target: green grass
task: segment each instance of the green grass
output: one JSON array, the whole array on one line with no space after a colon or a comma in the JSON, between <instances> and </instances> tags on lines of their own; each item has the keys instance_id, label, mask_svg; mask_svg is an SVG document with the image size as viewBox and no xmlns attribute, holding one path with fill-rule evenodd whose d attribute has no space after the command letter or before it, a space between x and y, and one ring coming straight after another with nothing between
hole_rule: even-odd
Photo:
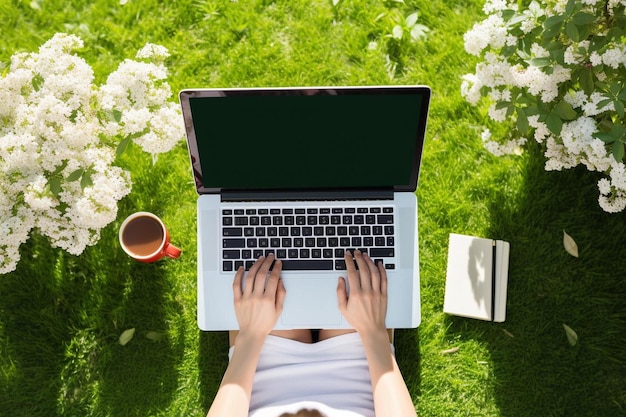
<instances>
[{"instance_id":1,"label":"green grass","mask_svg":"<svg viewBox=\"0 0 626 417\"><path fill-rule=\"evenodd\" d=\"M479 126L486 121L483 113L464 102L459 93L460 76L472 70L475 61L463 51L462 35L481 17L481 2L343 0L335 10L330 1L280 0L181 0L177 1L131 0L123 7L116 1L13 0L0 4L3 40L0 44L0 62L6 64L15 51L33 51L58 31L77 33L86 41L81 55L93 66L99 82L148 41L167 46L172 55L168 62L174 92L186 87L315 85L428 84L434 90L419 187L422 325L417 329L396 332L397 357L420 416L626 416L626 244L626 214L608 215L597 206L596 176L583 170L544 172L541 152L536 145L519 158L495 158L481 148ZM202 333L196 327L196 278L195 195L184 142L155 163L133 146L118 163L132 171L134 191L121 202L118 220L103 230L101 241L78 258L50 247L47 241L34 235L22 248L22 260L15 272L0 277L0 416L90 416L205 415L227 364L226 333ZM454 232L499 238L512 242L507 322L496 324L448 316L442 313L448 234ZM169 225L173 241L184 250L180 260L147 265L131 262L117 245L117 230L124 217L137 210L153 211ZM392 31L388 21L376 17L396 7L403 16L419 9L419 22L432 29L426 40L396 48L384 36ZM561 246L564 229L579 243L580 258L570 257ZM562 323L577 331L580 341L573 347L568 344ZM127 328L136 328L135 338L123 347L117 337ZM387 64L387 53L397 62L394 72ZM164 337L156 341L146 338L149 331ZM455 346L457 353L441 353Z\"/></svg>"}]
</instances>

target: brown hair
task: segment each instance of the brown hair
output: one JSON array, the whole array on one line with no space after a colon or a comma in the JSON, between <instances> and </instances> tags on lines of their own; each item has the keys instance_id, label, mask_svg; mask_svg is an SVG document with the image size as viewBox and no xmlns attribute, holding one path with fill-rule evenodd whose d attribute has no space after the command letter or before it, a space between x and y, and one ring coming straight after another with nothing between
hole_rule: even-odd
<instances>
[{"instance_id":1,"label":"brown hair","mask_svg":"<svg viewBox=\"0 0 626 417\"><path fill-rule=\"evenodd\" d=\"M296 414L290 413L285 413L279 416L280 417L326 417L326 416L317 410L313 409L302 409L295 413Z\"/></svg>"}]
</instances>

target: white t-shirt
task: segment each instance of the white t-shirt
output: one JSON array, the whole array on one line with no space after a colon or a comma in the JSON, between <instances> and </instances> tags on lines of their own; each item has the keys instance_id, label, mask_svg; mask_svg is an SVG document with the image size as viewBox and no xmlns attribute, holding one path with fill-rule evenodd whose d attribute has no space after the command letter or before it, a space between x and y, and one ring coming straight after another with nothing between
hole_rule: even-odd
<instances>
[{"instance_id":1,"label":"white t-shirt","mask_svg":"<svg viewBox=\"0 0 626 417\"><path fill-rule=\"evenodd\" d=\"M361 339L357 333L350 333L310 344L304 343L271 335L267 337L261 352L253 384L249 417L274 417L286 412L294 413L303 408L316 409L328 417L374 417L373 397L368 365ZM230 359L235 347L231 347L229 354Z\"/></svg>"}]
</instances>

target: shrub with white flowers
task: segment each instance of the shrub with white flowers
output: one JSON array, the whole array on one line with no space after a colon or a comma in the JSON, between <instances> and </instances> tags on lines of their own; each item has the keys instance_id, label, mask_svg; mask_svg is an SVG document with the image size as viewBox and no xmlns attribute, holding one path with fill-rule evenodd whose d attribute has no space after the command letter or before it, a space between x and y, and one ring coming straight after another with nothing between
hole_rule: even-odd
<instances>
[{"instance_id":1,"label":"shrub with white flowers","mask_svg":"<svg viewBox=\"0 0 626 417\"><path fill-rule=\"evenodd\" d=\"M164 60L169 54L163 46L148 44L137 53L136 60L124 60L102 86L95 85L92 67L72 52L84 46L82 40L74 35L57 34L34 53L19 53L12 56L10 66L0 78L0 273L7 273L15 269L19 259L19 248L33 232L46 236L53 245L77 256L100 239L100 230L117 218L117 202L131 191L131 180L129 172L113 164L117 154L133 141L151 155L169 151L185 135L179 106L167 100L171 97Z\"/></svg>"},{"instance_id":2,"label":"shrub with white flowers","mask_svg":"<svg viewBox=\"0 0 626 417\"><path fill-rule=\"evenodd\" d=\"M463 35L467 53L480 57L482 61L475 66L475 73L464 75L461 87L462 96L471 104L487 103L489 116L494 122L511 123L511 137L494 140L488 128L483 131L482 138L487 149L496 155L515 153L531 138L544 145L546 159L545 170L563 170L582 164L589 170L607 174L598 182L600 207L607 212L619 212L626 208L626 171L624 163L626 136L626 121L624 111L626 100L626 0L564 0L532 1L526 9L519 9L517 3L504 0L487 0L483 10L488 17Z\"/></svg>"}]
</instances>

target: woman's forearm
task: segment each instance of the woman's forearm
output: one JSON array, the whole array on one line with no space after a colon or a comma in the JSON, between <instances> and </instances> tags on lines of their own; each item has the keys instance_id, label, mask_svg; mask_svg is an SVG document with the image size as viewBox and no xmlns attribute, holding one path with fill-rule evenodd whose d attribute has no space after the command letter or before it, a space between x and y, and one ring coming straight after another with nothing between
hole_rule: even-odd
<instances>
[{"instance_id":1,"label":"woman's forearm","mask_svg":"<svg viewBox=\"0 0 626 417\"><path fill-rule=\"evenodd\" d=\"M265 338L257 335L252 335L239 333L236 340L233 355L229 363L215 398L208 413L207 417L243 417L248 415L253 381L259 357Z\"/></svg>"},{"instance_id":2,"label":"woman's forearm","mask_svg":"<svg viewBox=\"0 0 626 417\"><path fill-rule=\"evenodd\" d=\"M369 368L372 385L375 410L376 416L387 416L410 417L417 416L415 408L390 346L387 331L381 331L374 333L361 336L365 350Z\"/></svg>"}]
</instances>

